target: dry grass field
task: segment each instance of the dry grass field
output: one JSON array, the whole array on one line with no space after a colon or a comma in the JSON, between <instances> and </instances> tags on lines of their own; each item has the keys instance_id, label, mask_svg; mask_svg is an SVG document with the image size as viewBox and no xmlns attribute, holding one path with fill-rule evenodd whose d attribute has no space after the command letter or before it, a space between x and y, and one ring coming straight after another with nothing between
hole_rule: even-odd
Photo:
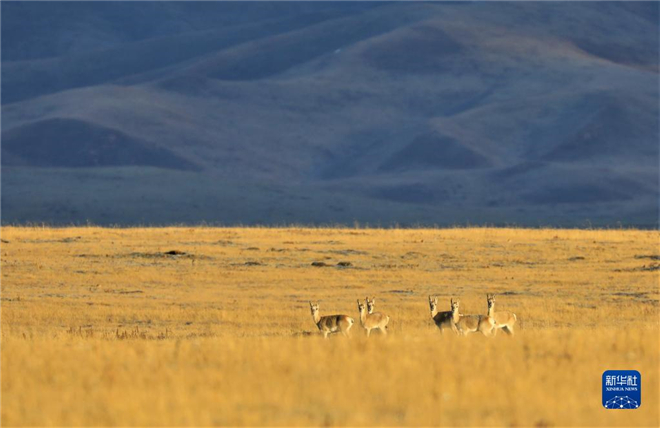
<instances>
[{"instance_id":1,"label":"dry grass field","mask_svg":"<svg viewBox=\"0 0 660 428\"><path fill-rule=\"evenodd\" d=\"M199 426L218 425L319 426L493 425L524 426L659 426L659 233L655 231L616 230L437 229L417 230L381 229L153 228L135 229L2 227L2 425L7 426ZM450 297L460 298L463 313L486 313L486 292L496 294L498 309L517 313L517 334L512 338L501 332L492 340L479 335L463 337L440 333L430 318L427 295L437 294L441 310L448 310ZM614 411L601 406L601 374L608 369L636 369L642 373L642 405L638 410ZM320 301L321 315L344 313L356 319L350 340L335 334L325 341L312 321L308 300ZM359 325L356 298L377 296L376 309L391 316L387 337L374 332L368 340Z\"/></svg>"}]
</instances>

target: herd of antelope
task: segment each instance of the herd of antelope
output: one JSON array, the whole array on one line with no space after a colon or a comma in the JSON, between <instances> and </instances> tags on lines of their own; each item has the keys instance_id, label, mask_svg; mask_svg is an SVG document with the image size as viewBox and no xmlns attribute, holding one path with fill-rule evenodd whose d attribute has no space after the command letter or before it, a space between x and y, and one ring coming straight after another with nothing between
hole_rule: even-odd
<instances>
[{"instance_id":1,"label":"herd of antelope","mask_svg":"<svg viewBox=\"0 0 660 428\"><path fill-rule=\"evenodd\" d=\"M432 319L441 332L446 329L450 329L456 334L464 336L470 333L479 332L488 337L496 336L497 330L501 329L510 335L514 335L514 326L518 318L514 313L507 311L495 312L495 300L494 295L487 294L487 311L485 315L479 314L467 315L459 313L459 301L451 299L450 311L438 312L437 306L438 302L437 297L429 296L429 303ZM310 302L311 313L315 323L325 338L331 333L340 333L349 338L349 331L354 323L354 319L346 315L338 315L320 316L319 309L319 304ZM377 329L386 335L390 317L380 312L374 312L375 304L375 297L371 299L368 296L365 300L366 306L362 301L357 300L358 309L360 316L360 323L369 337L371 330Z\"/></svg>"}]
</instances>

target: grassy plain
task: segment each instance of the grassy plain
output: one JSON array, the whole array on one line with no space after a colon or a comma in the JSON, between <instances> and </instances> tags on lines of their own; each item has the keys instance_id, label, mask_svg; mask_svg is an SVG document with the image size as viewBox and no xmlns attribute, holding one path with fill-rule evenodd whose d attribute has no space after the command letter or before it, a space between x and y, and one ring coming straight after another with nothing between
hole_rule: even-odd
<instances>
[{"instance_id":1,"label":"grassy plain","mask_svg":"<svg viewBox=\"0 0 660 428\"><path fill-rule=\"evenodd\" d=\"M442 229L437 230L210 228L107 229L90 227L57 229L2 227L2 425L7 426L58 426L353 425L659 426L659 235L658 231L610 230ZM494 338L442 336L430 320L427 295L438 294L442 310L452 296L461 299L462 313L485 313L487 292L497 294L497 309L514 311L520 320L515 338L501 333ZM311 319L308 300L319 300L322 314L345 313L358 319L355 299L375 295L378 309L392 318L387 338L375 333L368 340L357 323L349 341L337 335L323 341ZM601 374L606 369L636 369L642 373L642 407L633 411L611 411L601 407ZM337 267L343 260L352 266ZM172 249L184 254L167 255Z\"/></svg>"}]
</instances>

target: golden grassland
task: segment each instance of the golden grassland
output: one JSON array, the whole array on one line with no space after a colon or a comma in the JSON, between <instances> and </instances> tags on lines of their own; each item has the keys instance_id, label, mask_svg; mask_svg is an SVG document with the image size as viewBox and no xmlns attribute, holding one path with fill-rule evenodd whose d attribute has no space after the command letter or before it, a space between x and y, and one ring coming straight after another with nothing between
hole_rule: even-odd
<instances>
[{"instance_id":1,"label":"golden grassland","mask_svg":"<svg viewBox=\"0 0 660 428\"><path fill-rule=\"evenodd\" d=\"M413 230L388 229L146 228L138 229L2 227L2 425L7 426L117 425L121 426L290 425L364 425L659 426L659 233L655 231L616 230L437 229ZM494 338L441 334L430 320L427 295L438 294L441 310L448 310L450 297L460 298L462 313L485 313L487 292L497 294L497 310L515 311L519 321L515 338L500 333ZM629 411L608 411L601 406L601 374L606 369L636 369L642 373L642 407ZM344 313L356 319L351 340L335 335L324 341L313 323L307 301L319 300L322 314ZM377 309L391 316L387 337L374 333L368 340L359 325L356 299L376 295Z\"/></svg>"}]
</instances>

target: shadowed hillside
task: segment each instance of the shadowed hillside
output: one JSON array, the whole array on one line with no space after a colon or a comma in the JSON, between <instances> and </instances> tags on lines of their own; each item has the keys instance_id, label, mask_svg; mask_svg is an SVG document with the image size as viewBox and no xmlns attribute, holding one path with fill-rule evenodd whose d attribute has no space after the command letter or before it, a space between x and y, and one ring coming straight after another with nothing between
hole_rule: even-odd
<instances>
[{"instance_id":1,"label":"shadowed hillside","mask_svg":"<svg viewBox=\"0 0 660 428\"><path fill-rule=\"evenodd\" d=\"M374 224L449 224L471 222L574 225L656 225L658 220L658 3L650 3L254 3L2 3L2 109L3 221L86 222L131 224L143 222L302 223L362 222ZM108 174L131 186L107 189ZM171 183L156 202L152 197L158 182ZM52 199L60 197L61 210L52 215ZM40 179L59 184L46 193ZM134 204L133 209L115 213L113 207ZM106 197L99 201L92 197L102 191Z\"/></svg>"},{"instance_id":2,"label":"shadowed hillside","mask_svg":"<svg viewBox=\"0 0 660 428\"><path fill-rule=\"evenodd\" d=\"M80 121L69 119L48 119L12 129L3 135L3 149L14 163L44 167L69 167L142 165L178 169L195 169L194 165L166 150L150 147L143 142L130 137L120 132Z\"/></svg>"}]
</instances>

